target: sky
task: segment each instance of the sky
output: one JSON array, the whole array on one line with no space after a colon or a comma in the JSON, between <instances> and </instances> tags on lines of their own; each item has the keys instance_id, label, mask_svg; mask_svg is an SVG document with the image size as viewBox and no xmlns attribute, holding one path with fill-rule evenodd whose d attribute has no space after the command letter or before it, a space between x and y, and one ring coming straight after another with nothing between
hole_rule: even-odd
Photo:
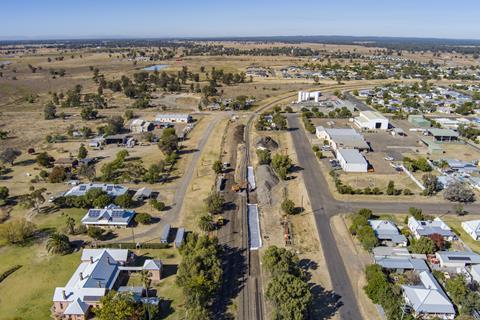
<instances>
[{"instance_id":1,"label":"sky","mask_svg":"<svg viewBox=\"0 0 480 320\"><path fill-rule=\"evenodd\" d=\"M14 0L0 0L0 39L15 39L20 38L37 39L106 37L200 37L257 36L312 35L388 36L407 37L423 37L473 39L480 39L480 0L402 0L398 1L382 0L336 0L332 1L318 0L173 0Z\"/></svg>"}]
</instances>

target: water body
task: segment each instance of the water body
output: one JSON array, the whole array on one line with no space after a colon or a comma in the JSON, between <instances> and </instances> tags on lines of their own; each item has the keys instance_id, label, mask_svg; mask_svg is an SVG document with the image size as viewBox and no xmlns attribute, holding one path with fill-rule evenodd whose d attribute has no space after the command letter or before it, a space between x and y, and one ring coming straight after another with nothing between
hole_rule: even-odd
<instances>
[{"instance_id":1,"label":"water body","mask_svg":"<svg viewBox=\"0 0 480 320\"><path fill-rule=\"evenodd\" d=\"M169 66L165 64L157 64L159 65L155 65L143 68L143 70L148 71L153 71L157 70L158 71L167 67Z\"/></svg>"}]
</instances>

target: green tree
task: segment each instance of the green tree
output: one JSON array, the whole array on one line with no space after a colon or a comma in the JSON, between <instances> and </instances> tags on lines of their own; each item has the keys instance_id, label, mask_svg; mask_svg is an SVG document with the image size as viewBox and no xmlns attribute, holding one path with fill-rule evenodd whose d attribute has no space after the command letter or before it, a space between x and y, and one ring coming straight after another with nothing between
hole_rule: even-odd
<instances>
[{"instance_id":1,"label":"green tree","mask_svg":"<svg viewBox=\"0 0 480 320\"><path fill-rule=\"evenodd\" d=\"M7 199L8 199L9 193L9 189L5 186L0 186L0 206L4 205L5 204Z\"/></svg>"},{"instance_id":2,"label":"green tree","mask_svg":"<svg viewBox=\"0 0 480 320\"><path fill-rule=\"evenodd\" d=\"M92 203L93 207L98 208L104 208L108 206L112 201L112 198L107 194L100 194L94 199Z\"/></svg>"},{"instance_id":3,"label":"green tree","mask_svg":"<svg viewBox=\"0 0 480 320\"><path fill-rule=\"evenodd\" d=\"M157 199L151 199L150 201L150 205L154 208L159 211L163 211L164 210L166 206L164 202L156 200Z\"/></svg>"},{"instance_id":4,"label":"green tree","mask_svg":"<svg viewBox=\"0 0 480 320\"><path fill-rule=\"evenodd\" d=\"M67 216L66 222L66 226L69 234L71 234L71 235L75 233L75 226L76 222L75 219L69 216Z\"/></svg>"},{"instance_id":5,"label":"green tree","mask_svg":"<svg viewBox=\"0 0 480 320\"><path fill-rule=\"evenodd\" d=\"M292 166L292 162L288 155L276 154L275 154L272 159L272 167L282 180L286 180L287 178L288 173Z\"/></svg>"},{"instance_id":6,"label":"green tree","mask_svg":"<svg viewBox=\"0 0 480 320\"><path fill-rule=\"evenodd\" d=\"M425 188L424 192L422 193L428 196L431 196L436 194L438 190L438 178L434 175L430 173L429 173L422 175L422 181Z\"/></svg>"},{"instance_id":7,"label":"green tree","mask_svg":"<svg viewBox=\"0 0 480 320\"><path fill-rule=\"evenodd\" d=\"M281 204L281 208L285 215L290 215L295 213L295 204L292 200L285 198Z\"/></svg>"},{"instance_id":8,"label":"green tree","mask_svg":"<svg viewBox=\"0 0 480 320\"><path fill-rule=\"evenodd\" d=\"M448 186L444 191L444 198L449 201L456 202L467 203L475 201L475 194L470 186L465 183L458 181L456 181L448 185Z\"/></svg>"},{"instance_id":9,"label":"green tree","mask_svg":"<svg viewBox=\"0 0 480 320\"><path fill-rule=\"evenodd\" d=\"M41 189L34 190L30 193L22 196L21 199L21 203L24 207L29 208L33 208L36 210L35 211L39 212L40 206L42 204L45 202L45 197L44 199L43 193L47 190L44 188L39 188Z\"/></svg>"},{"instance_id":10,"label":"green tree","mask_svg":"<svg viewBox=\"0 0 480 320\"><path fill-rule=\"evenodd\" d=\"M52 233L49 237L46 244L47 251L52 254L59 254L63 255L70 252L71 248L71 244L69 239L66 235L58 233Z\"/></svg>"},{"instance_id":11,"label":"green tree","mask_svg":"<svg viewBox=\"0 0 480 320\"><path fill-rule=\"evenodd\" d=\"M212 192L204 201L207 209L209 213L215 214L216 213L221 213L223 209L224 201L225 201L223 197L220 193L216 192Z\"/></svg>"},{"instance_id":12,"label":"green tree","mask_svg":"<svg viewBox=\"0 0 480 320\"><path fill-rule=\"evenodd\" d=\"M88 236L95 240L97 240L101 239L104 233L104 231L103 229L99 227L92 226L88 228L87 233Z\"/></svg>"},{"instance_id":13,"label":"green tree","mask_svg":"<svg viewBox=\"0 0 480 320\"><path fill-rule=\"evenodd\" d=\"M170 154L178 150L178 138L177 136L174 128L168 128L163 131L162 135L159 140L158 145L161 151L165 154Z\"/></svg>"},{"instance_id":14,"label":"green tree","mask_svg":"<svg viewBox=\"0 0 480 320\"><path fill-rule=\"evenodd\" d=\"M425 216L423 214L422 209L413 207L410 207L408 210L409 215L410 215L416 219L417 220L424 220L425 218Z\"/></svg>"},{"instance_id":15,"label":"green tree","mask_svg":"<svg viewBox=\"0 0 480 320\"><path fill-rule=\"evenodd\" d=\"M435 243L432 239L425 237L421 237L421 238L417 240L413 240L410 246L409 245L409 250L414 253L423 254L432 254L436 251L436 247Z\"/></svg>"},{"instance_id":16,"label":"green tree","mask_svg":"<svg viewBox=\"0 0 480 320\"><path fill-rule=\"evenodd\" d=\"M99 111L95 110L92 106L87 106L83 108L82 109L80 114L83 121L84 120L92 120L97 118L98 112Z\"/></svg>"},{"instance_id":17,"label":"green tree","mask_svg":"<svg viewBox=\"0 0 480 320\"><path fill-rule=\"evenodd\" d=\"M256 152L258 159L260 165L270 165L271 161L271 154L269 150L267 149L257 149Z\"/></svg>"},{"instance_id":18,"label":"green tree","mask_svg":"<svg viewBox=\"0 0 480 320\"><path fill-rule=\"evenodd\" d=\"M46 104L44 108L44 119L47 120L55 119L56 117L56 106L51 102L50 102Z\"/></svg>"},{"instance_id":19,"label":"green tree","mask_svg":"<svg viewBox=\"0 0 480 320\"><path fill-rule=\"evenodd\" d=\"M302 271L299 267L299 259L297 255L293 252L284 248L280 248L276 246L269 246L262 257L262 262L265 268L270 274L275 275L283 273L288 273L298 277L304 276L303 275Z\"/></svg>"},{"instance_id":20,"label":"green tree","mask_svg":"<svg viewBox=\"0 0 480 320\"><path fill-rule=\"evenodd\" d=\"M142 306L136 302L132 294L127 292L119 293L114 291L110 291L109 293L100 299L100 303L99 306L94 308L95 318L99 320L139 320L144 319L144 312Z\"/></svg>"},{"instance_id":21,"label":"green tree","mask_svg":"<svg viewBox=\"0 0 480 320\"><path fill-rule=\"evenodd\" d=\"M295 276L287 273L282 273L272 278L267 287L266 296L273 304L277 316L281 319L301 320L306 318L308 310L312 301L312 296L307 283Z\"/></svg>"},{"instance_id":22,"label":"green tree","mask_svg":"<svg viewBox=\"0 0 480 320\"><path fill-rule=\"evenodd\" d=\"M272 122L277 130L283 130L287 129L287 122L286 117L279 113L275 113L272 118Z\"/></svg>"},{"instance_id":23,"label":"green tree","mask_svg":"<svg viewBox=\"0 0 480 320\"><path fill-rule=\"evenodd\" d=\"M147 172L145 173L143 177L143 181L146 182L153 184L161 181L162 177L162 168L157 164L151 164Z\"/></svg>"},{"instance_id":24,"label":"green tree","mask_svg":"<svg viewBox=\"0 0 480 320\"><path fill-rule=\"evenodd\" d=\"M88 154L88 150L86 148L83 143L82 143L79 148L78 153L78 158L80 159L84 159L86 158Z\"/></svg>"},{"instance_id":25,"label":"green tree","mask_svg":"<svg viewBox=\"0 0 480 320\"><path fill-rule=\"evenodd\" d=\"M124 125L124 119L120 116L112 116L112 117L108 119L106 129L106 134L112 135L115 134L121 133L123 129Z\"/></svg>"},{"instance_id":26,"label":"green tree","mask_svg":"<svg viewBox=\"0 0 480 320\"><path fill-rule=\"evenodd\" d=\"M185 299L185 305L187 309L187 315L192 310L209 305L213 300L217 291L220 287L223 272L221 266L220 251L217 238L211 238L207 236L199 236L196 234L189 234L184 244L180 250L182 257L182 261L178 268L176 283L182 288Z\"/></svg>"},{"instance_id":27,"label":"green tree","mask_svg":"<svg viewBox=\"0 0 480 320\"><path fill-rule=\"evenodd\" d=\"M36 162L40 165L46 167L50 167L52 166L53 158L46 152L41 152L43 153L39 153L36 157Z\"/></svg>"},{"instance_id":28,"label":"green tree","mask_svg":"<svg viewBox=\"0 0 480 320\"><path fill-rule=\"evenodd\" d=\"M129 208L133 205L133 201L131 196L128 194L126 193L122 195L116 197L114 201L117 205L123 208Z\"/></svg>"},{"instance_id":29,"label":"green tree","mask_svg":"<svg viewBox=\"0 0 480 320\"><path fill-rule=\"evenodd\" d=\"M9 244L22 244L35 233L36 225L29 221L24 218L14 220L10 220L1 224L0 225L0 239L5 242Z\"/></svg>"},{"instance_id":30,"label":"green tree","mask_svg":"<svg viewBox=\"0 0 480 320\"><path fill-rule=\"evenodd\" d=\"M368 225L369 226L364 226L359 229L357 233L358 238L362 245L365 250L370 251L378 245L378 240L375 234L373 229Z\"/></svg>"},{"instance_id":31,"label":"green tree","mask_svg":"<svg viewBox=\"0 0 480 320\"><path fill-rule=\"evenodd\" d=\"M201 215L198 221L198 226L202 231L206 232L210 232L214 230L215 230L215 224L214 224L212 216L210 214Z\"/></svg>"},{"instance_id":32,"label":"green tree","mask_svg":"<svg viewBox=\"0 0 480 320\"><path fill-rule=\"evenodd\" d=\"M57 167L54 167L48 176L49 182L52 183L58 183L62 182L67 178L67 174L65 168L60 166L55 166Z\"/></svg>"},{"instance_id":33,"label":"green tree","mask_svg":"<svg viewBox=\"0 0 480 320\"><path fill-rule=\"evenodd\" d=\"M388 196L389 195L395 195L395 186L394 181L391 181L391 179L388 183L386 192Z\"/></svg>"},{"instance_id":34,"label":"green tree","mask_svg":"<svg viewBox=\"0 0 480 320\"><path fill-rule=\"evenodd\" d=\"M135 217L135 222L140 224L147 225L151 223L152 221L152 217L150 214L146 213L137 213Z\"/></svg>"},{"instance_id":35,"label":"green tree","mask_svg":"<svg viewBox=\"0 0 480 320\"><path fill-rule=\"evenodd\" d=\"M220 160L216 160L213 164L212 166L212 170L216 173L214 174L218 174L222 173L223 167L222 162Z\"/></svg>"}]
</instances>

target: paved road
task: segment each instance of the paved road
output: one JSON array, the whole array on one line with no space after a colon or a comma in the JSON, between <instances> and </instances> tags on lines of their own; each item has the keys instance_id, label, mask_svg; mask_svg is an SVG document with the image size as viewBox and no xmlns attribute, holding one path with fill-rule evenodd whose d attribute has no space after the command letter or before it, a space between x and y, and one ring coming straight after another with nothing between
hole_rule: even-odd
<instances>
[{"instance_id":1,"label":"paved road","mask_svg":"<svg viewBox=\"0 0 480 320\"><path fill-rule=\"evenodd\" d=\"M322 172L317 159L312 150L307 136L301 125L297 115L290 113L287 117L299 164L307 174L303 175L304 180L313 211L320 240L326 259L327 267L331 278L334 291L341 296L342 306L340 310L341 319L357 319L361 318L350 281L347 274L330 226L330 218L336 214L350 212L363 208L368 208L375 212L382 213L406 213L410 207L420 208L426 213L446 214L450 213L454 214L453 205L442 203L391 202L371 201L351 202L339 201L334 198L330 191L326 180ZM470 204L465 206L465 210L472 213L480 213L480 204Z\"/></svg>"},{"instance_id":2,"label":"paved road","mask_svg":"<svg viewBox=\"0 0 480 320\"><path fill-rule=\"evenodd\" d=\"M344 95L346 99L355 105L355 108L361 111L366 111L371 110L371 108L367 106L364 102L358 99L349 92L344 92Z\"/></svg>"},{"instance_id":3,"label":"paved road","mask_svg":"<svg viewBox=\"0 0 480 320\"><path fill-rule=\"evenodd\" d=\"M181 180L176 190L174 197L174 201L171 208L163 217L161 223L155 224L150 228L142 232L134 234L136 238L145 237L159 237L163 226L167 223L173 223L178 222L178 219L188 187L192 178L203 150L217 124L224 114L219 114L208 125L201 138ZM120 241L125 242L132 241L133 237L129 236L127 237L114 239L115 243Z\"/></svg>"},{"instance_id":4,"label":"paved road","mask_svg":"<svg viewBox=\"0 0 480 320\"><path fill-rule=\"evenodd\" d=\"M330 226L330 216L338 212L337 204L331 196L329 191L327 183L319 168L317 160L311 149L310 144L304 130L301 127L298 118L294 115L288 115L288 121L296 151L300 166L303 167L308 174L304 174L303 176L314 215L316 225L332 283L333 289L339 296L343 305L340 309L340 314L342 319L353 320L360 319L361 317L350 281Z\"/></svg>"}]
</instances>

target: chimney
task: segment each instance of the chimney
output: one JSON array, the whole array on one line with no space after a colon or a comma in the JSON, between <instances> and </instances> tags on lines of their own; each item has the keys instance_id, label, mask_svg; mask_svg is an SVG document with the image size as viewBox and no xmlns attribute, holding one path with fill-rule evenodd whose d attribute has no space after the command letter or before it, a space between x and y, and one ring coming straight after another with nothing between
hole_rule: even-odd
<instances>
[{"instance_id":1,"label":"chimney","mask_svg":"<svg viewBox=\"0 0 480 320\"><path fill-rule=\"evenodd\" d=\"M80 277L80 280L83 280L84 279L83 274L83 272L81 272L79 273Z\"/></svg>"},{"instance_id":2,"label":"chimney","mask_svg":"<svg viewBox=\"0 0 480 320\"><path fill-rule=\"evenodd\" d=\"M110 258L111 257L107 256L107 264L111 265L110 264Z\"/></svg>"},{"instance_id":3,"label":"chimney","mask_svg":"<svg viewBox=\"0 0 480 320\"><path fill-rule=\"evenodd\" d=\"M93 256L90 256L90 261L93 265L94 260L93 262Z\"/></svg>"},{"instance_id":4,"label":"chimney","mask_svg":"<svg viewBox=\"0 0 480 320\"><path fill-rule=\"evenodd\" d=\"M101 288L101 281L99 281L101 280L97 281L97 284L98 288Z\"/></svg>"},{"instance_id":5,"label":"chimney","mask_svg":"<svg viewBox=\"0 0 480 320\"><path fill-rule=\"evenodd\" d=\"M62 290L63 299L66 300L67 300L67 298L66 291L64 290Z\"/></svg>"}]
</instances>

